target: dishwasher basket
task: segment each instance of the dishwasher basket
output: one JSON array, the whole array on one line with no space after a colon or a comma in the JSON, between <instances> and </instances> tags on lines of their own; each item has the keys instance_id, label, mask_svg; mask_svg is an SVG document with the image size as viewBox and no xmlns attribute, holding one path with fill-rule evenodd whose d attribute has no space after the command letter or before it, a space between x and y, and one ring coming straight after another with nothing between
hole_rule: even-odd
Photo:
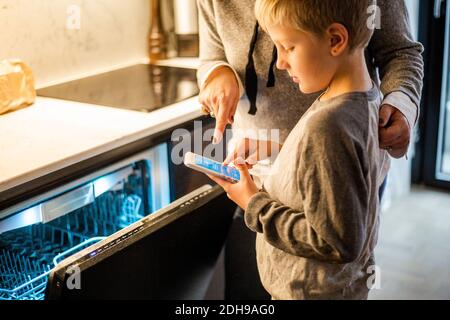
<instances>
[{"instance_id":1,"label":"dishwasher basket","mask_svg":"<svg viewBox=\"0 0 450 320\"><path fill-rule=\"evenodd\" d=\"M44 296L48 275L53 268L65 258L97 242L142 218L141 197L135 194L127 194L124 189L104 193L92 203L71 213L45 224L41 223L29 226L0 235L0 300L42 300Z\"/></svg>"}]
</instances>

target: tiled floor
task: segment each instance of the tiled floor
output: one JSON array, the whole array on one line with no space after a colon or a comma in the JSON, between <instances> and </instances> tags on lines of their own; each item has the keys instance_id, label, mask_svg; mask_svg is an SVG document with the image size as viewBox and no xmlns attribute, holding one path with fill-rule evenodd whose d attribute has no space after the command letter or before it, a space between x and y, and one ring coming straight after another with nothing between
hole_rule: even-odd
<instances>
[{"instance_id":1,"label":"tiled floor","mask_svg":"<svg viewBox=\"0 0 450 320\"><path fill-rule=\"evenodd\" d=\"M450 299L450 193L430 189L422 187L413 187L412 193L408 196L392 203L389 209L381 214L381 225L378 244L376 251L376 259L380 274L380 289L373 289L370 294L369 299Z\"/></svg>"}]
</instances>

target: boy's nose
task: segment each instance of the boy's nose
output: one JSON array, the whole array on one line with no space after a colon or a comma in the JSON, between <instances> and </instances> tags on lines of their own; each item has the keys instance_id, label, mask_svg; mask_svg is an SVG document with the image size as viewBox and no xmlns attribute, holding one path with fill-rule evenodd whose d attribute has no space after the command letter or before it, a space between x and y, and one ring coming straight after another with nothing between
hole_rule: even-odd
<instances>
[{"instance_id":1,"label":"boy's nose","mask_svg":"<svg viewBox=\"0 0 450 320\"><path fill-rule=\"evenodd\" d=\"M288 67L288 65L285 59L281 56L279 56L277 60L277 61L276 65L279 70L286 70Z\"/></svg>"}]
</instances>

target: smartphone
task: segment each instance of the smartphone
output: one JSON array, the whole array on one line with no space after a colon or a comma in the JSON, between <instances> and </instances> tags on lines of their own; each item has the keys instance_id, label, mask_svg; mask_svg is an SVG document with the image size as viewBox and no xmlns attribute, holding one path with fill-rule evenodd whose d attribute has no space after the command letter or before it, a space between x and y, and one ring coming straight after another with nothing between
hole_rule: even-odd
<instances>
[{"instance_id":1,"label":"smartphone","mask_svg":"<svg viewBox=\"0 0 450 320\"><path fill-rule=\"evenodd\" d=\"M228 166L224 166L220 163L211 159L202 156L191 152L186 152L184 159L184 163L187 167L209 174L217 176L225 180L235 183L239 182L240 178L240 173L238 169Z\"/></svg>"}]
</instances>

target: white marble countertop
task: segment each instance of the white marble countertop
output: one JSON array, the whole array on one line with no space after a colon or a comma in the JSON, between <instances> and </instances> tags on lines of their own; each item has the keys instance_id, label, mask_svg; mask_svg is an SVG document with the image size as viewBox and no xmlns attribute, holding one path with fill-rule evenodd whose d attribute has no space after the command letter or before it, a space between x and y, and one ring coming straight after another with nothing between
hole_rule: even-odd
<instances>
[{"instance_id":1,"label":"white marble countertop","mask_svg":"<svg viewBox=\"0 0 450 320\"><path fill-rule=\"evenodd\" d=\"M198 104L198 98L194 97L179 103L149 113L145 113L55 99L38 97L34 105L0 117L0 192L4 191L60 169L150 135L199 117L201 113Z\"/></svg>"},{"instance_id":2,"label":"white marble countertop","mask_svg":"<svg viewBox=\"0 0 450 320\"><path fill-rule=\"evenodd\" d=\"M158 132L165 130L201 116L197 96L150 113L144 113L122 109L49 98L38 97L36 101L32 106L7 114L0 116L0 192L7 190L92 157L114 149ZM197 68L199 64L198 58L176 58L162 61L158 64L179 67ZM149 61L143 60L136 63L145 63Z\"/></svg>"}]
</instances>

